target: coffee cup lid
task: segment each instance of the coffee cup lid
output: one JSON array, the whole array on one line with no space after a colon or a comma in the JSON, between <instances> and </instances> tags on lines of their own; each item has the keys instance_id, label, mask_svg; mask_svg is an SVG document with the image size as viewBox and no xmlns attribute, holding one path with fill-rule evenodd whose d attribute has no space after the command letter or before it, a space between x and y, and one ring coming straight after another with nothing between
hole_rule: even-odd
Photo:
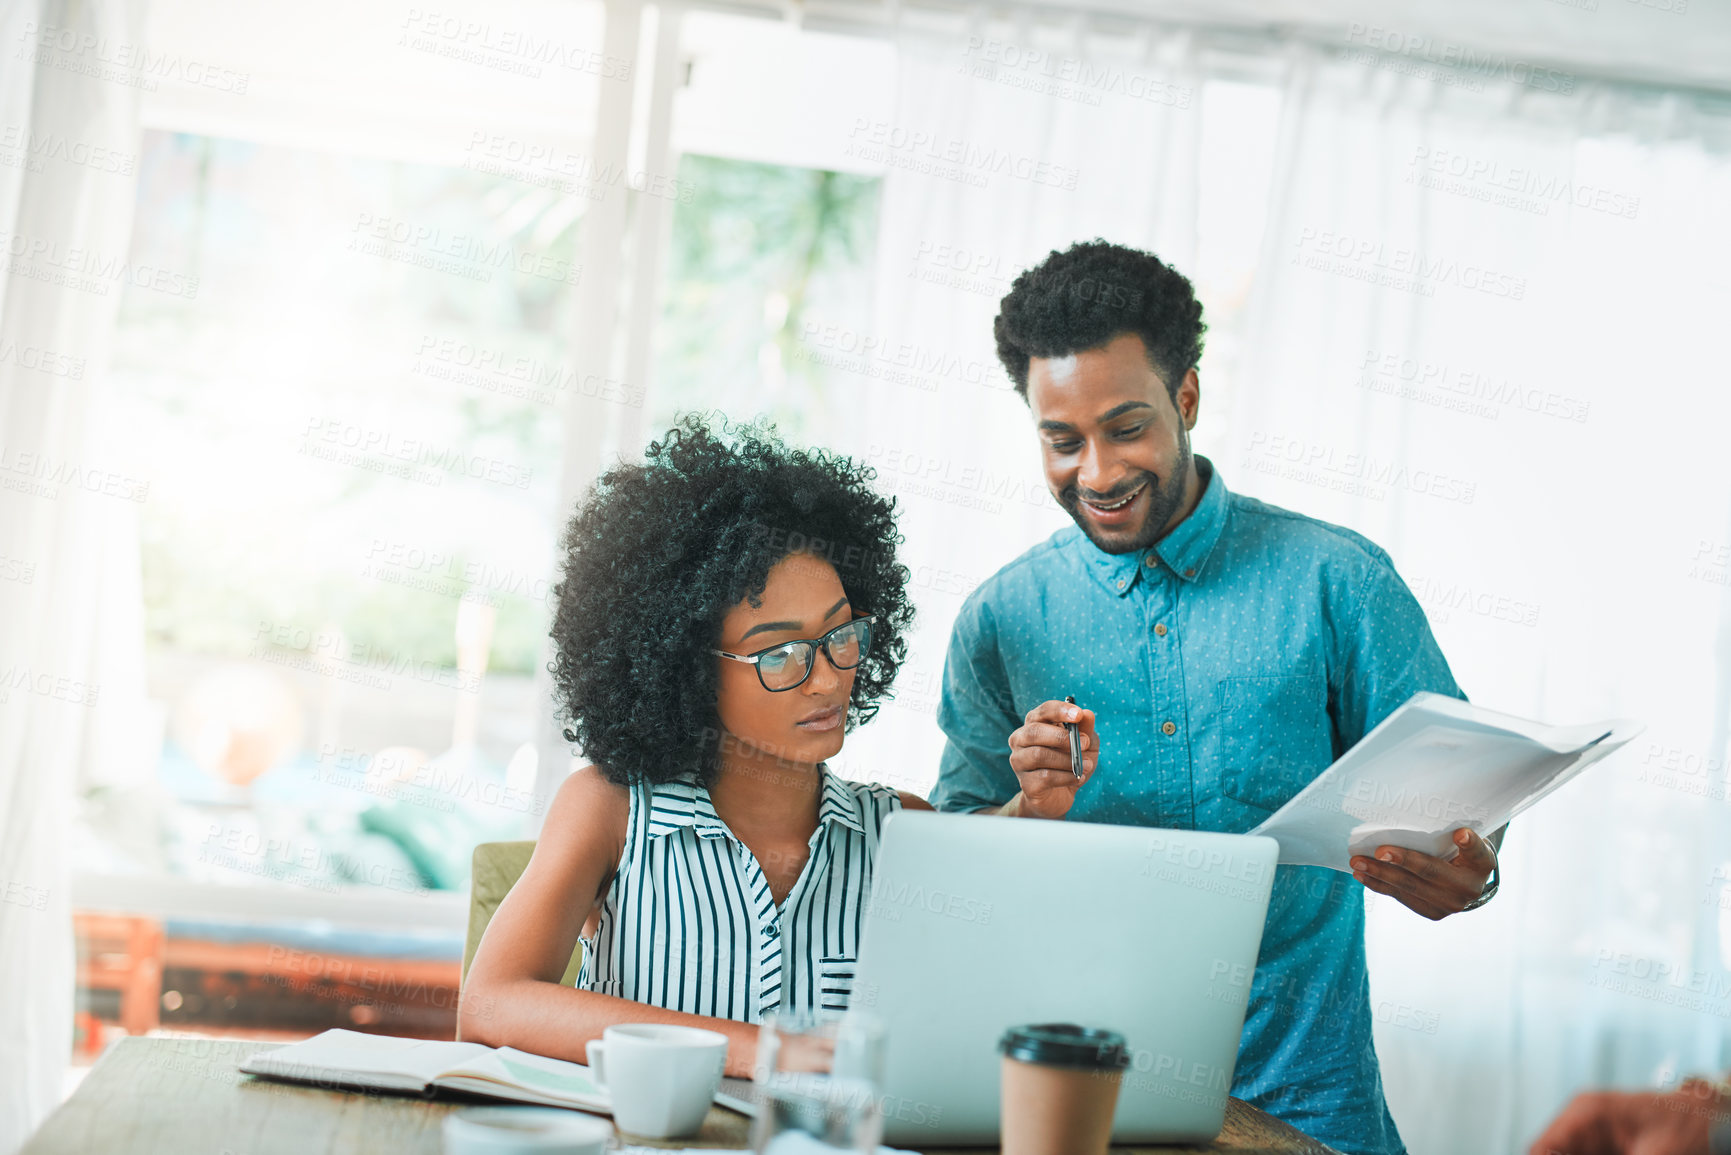
<instances>
[{"instance_id":1,"label":"coffee cup lid","mask_svg":"<svg viewBox=\"0 0 1731 1155\"><path fill-rule=\"evenodd\" d=\"M1011 1059L1038 1064L1102 1070L1121 1068L1128 1064L1128 1053L1125 1039L1120 1033L1110 1030L1089 1028L1067 1023L1025 1025L1009 1028L999 1041L999 1050Z\"/></svg>"}]
</instances>

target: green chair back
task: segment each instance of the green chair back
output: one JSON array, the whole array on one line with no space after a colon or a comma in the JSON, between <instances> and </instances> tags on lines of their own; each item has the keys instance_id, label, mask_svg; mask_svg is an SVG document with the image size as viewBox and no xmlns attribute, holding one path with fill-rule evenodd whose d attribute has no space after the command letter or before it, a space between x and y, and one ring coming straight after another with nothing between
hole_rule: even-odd
<instances>
[{"instance_id":1,"label":"green chair back","mask_svg":"<svg viewBox=\"0 0 1731 1155\"><path fill-rule=\"evenodd\" d=\"M496 909L526 869L535 845L533 841L488 842L476 845L472 858L471 900L462 969L464 979L486 927ZM563 985L574 986L583 958L583 947L579 941L560 981Z\"/></svg>"}]
</instances>

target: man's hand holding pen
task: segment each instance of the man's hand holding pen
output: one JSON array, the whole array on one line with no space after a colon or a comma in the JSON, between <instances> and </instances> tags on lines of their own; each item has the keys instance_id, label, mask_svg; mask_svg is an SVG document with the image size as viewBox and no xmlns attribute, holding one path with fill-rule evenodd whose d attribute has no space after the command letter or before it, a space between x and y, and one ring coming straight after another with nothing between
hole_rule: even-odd
<instances>
[{"instance_id":1,"label":"man's hand holding pen","mask_svg":"<svg viewBox=\"0 0 1731 1155\"><path fill-rule=\"evenodd\" d=\"M1096 765L1099 748L1094 712L1063 701L1049 700L1028 711L1023 725L1009 735L1010 763L1017 776L1020 789L1018 795L1000 809L1001 814L1056 819L1065 817L1072 807L1077 790L1089 779ZM1081 752L1080 774L1073 771L1071 737L1067 724L1076 726Z\"/></svg>"}]
</instances>

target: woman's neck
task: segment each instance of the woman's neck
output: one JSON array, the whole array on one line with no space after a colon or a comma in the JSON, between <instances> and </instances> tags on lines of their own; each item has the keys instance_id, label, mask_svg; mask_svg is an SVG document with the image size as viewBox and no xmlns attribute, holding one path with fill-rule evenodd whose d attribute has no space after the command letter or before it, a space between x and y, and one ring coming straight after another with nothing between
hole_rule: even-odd
<instances>
[{"instance_id":1,"label":"woman's neck","mask_svg":"<svg viewBox=\"0 0 1731 1155\"><path fill-rule=\"evenodd\" d=\"M724 745L719 772L708 790L718 816L741 838L760 833L776 836L798 835L803 841L817 825L823 772L815 764L789 762L734 741Z\"/></svg>"}]
</instances>

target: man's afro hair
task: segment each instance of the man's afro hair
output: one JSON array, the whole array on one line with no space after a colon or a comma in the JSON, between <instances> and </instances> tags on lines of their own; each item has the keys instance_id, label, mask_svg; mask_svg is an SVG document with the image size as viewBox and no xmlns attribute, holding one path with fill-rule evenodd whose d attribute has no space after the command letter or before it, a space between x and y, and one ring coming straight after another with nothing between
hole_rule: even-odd
<instances>
[{"instance_id":1,"label":"man's afro hair","mask_svg":"<svg viewBox=\"0 0 1731 1155\"><path fill-rule=\"evenodd\" d=\"M994 326L998 355L1017 390L1026 400L1030 358L1060 357L1102 346L1120 335L1133 332L1143 340L1151 364L1173 396L1188 370L1198 365L1203 349L1202 307L1189 280L1152 254L1096 239L1051 252L1040 264L1021 273L1001 301Z\"/></svg>"}]
</instances>

